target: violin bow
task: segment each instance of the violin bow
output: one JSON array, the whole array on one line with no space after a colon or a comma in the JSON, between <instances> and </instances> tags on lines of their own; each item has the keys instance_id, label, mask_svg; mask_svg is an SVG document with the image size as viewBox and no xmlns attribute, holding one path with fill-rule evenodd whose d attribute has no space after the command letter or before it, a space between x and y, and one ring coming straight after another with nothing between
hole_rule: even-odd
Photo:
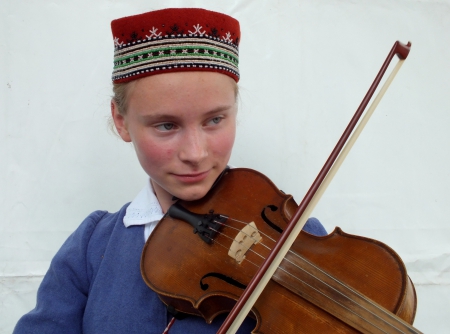
<instances>
[{"instance_id":1,"label":"violin bow","mask_svg":"<svg viewBox=\"0 0 450 334\"><path fill-rule=\"evenodd\" d=\"M404 44L396 41L369 89L333 150L289 222L288 226L282 233L278 241L254 276L217 333L222 334L234 334L240 326L289 250L301 231L311 213L354 144L398 72L410 51L411 43ZM357 124L366 107L376 90L391 61L395 55L399 56L399 61L382 87L359 124Z\"/></svg>"}]
</instances>

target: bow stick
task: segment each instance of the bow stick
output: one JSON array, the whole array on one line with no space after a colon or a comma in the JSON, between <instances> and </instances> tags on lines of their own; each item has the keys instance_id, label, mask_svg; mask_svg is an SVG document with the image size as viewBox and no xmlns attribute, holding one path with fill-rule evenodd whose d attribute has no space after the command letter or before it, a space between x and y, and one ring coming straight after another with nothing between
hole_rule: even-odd
<instances>
[{"instance_id":1,"label":"bow stick","mask_svg":"<svg viewBox=\"0 0 450 334\"><path fill-rule=\"evenodd\" d=\"M263 263L251 281L220 328L217 334L232 334L236 332L260 295L297 237L317 203L331 181L361 132L408 55L410 50L411 44L410 42L406 45L396 41L371 86L332 152L294 214L291 218L287 227L281 235L277 243ZM395 54L399 57L399 61L376 97L358 126L352 134L353 129L354 129L381 80Z\"/></svg>"}]
</instances>

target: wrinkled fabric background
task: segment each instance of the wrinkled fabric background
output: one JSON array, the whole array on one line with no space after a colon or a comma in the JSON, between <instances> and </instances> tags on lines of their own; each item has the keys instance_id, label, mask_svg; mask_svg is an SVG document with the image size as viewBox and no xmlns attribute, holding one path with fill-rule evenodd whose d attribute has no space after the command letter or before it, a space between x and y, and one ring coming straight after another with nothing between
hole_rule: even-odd
<instances>
[{"instance_id":1,"label":"wrinkled fabric background","mask_svg":"<svg viewBox=\"0 0 450 334\"><path fill-rule=\"evenodd\" d=\"M131 145L123 143L107 129L111 91L110 76L113 64L113 41L109 26L111 19L166 7L202 7L230 14L241 21L242 36L240 66L241 72L238 134L231 164L257 169L270 177L279 188L301 200L359 104L395 41L413 42L410 55L363 133L314 212L330 233L337 225L347 232L380 240L396 250L404 261L417 290L418 304L415 326L425 333L447 333L450 326L450 225L447 220L450 215L450 131L450 66L450 1L378 0L204 1L176 1L72 0L61 2L47 1L3 0L0 11L0 238L0 333L10 333L19 317L34 307L36 291L53 255L68 236L91 211L98 209L116 211L138 193L146 179L138 163Z\"/></svg>"}]
</instances>

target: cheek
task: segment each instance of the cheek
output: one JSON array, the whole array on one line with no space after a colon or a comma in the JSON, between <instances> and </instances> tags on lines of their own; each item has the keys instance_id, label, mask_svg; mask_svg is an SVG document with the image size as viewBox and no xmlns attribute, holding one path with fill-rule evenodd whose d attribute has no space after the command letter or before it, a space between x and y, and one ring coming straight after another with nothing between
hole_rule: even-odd
<instances>
[{"instance_id":1,"label":"cheek","mask_svg":"<svg viewBox=\"0 0 450 334\"><path fill-rule=\"evenodd\" d=\"M235 132L234 128L229 131L228 131L214 141L214 152L215 152L225 158L229 158L230 155L234 144L235 136Z\"/></svg>"},{"instance_id":2,"label":"cheek","mask_svg":"<svg viewBox=\"0 0 450 334\"><path fill-rule=\"evenodd\" d=\"M137 153L139 160L144 168L145 169L149 167L151 168L160 167L164 165L171 160L174 154L174 149L166 147L160 144L151 143L147 142L142 142L138 144L135 143Z\"/></svg>"}]
</instances>

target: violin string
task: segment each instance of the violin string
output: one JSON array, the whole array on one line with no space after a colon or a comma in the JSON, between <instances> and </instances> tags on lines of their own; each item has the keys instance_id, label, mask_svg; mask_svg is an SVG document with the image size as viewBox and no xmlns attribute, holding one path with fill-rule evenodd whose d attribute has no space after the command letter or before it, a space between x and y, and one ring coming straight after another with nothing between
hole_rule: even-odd
<instances>
[{"instance_id":1,"label":"violin string","mask_svg":"<svg viewBox=\"0 0 450 334\"><path fill-rule=\"evenodd\" d=\"M326 294L315 288L290 272L281 267L277 268L294 278L296 280L308 286L313 290L324 296L326 298L332 301L337 304L341 307L347 310L368 323L372 325L381 331L387 333L376 325L376 324L364 318L347 307L343 304L333 299ZM362 305L355 301L354 301L341 292L325 282L319 279L318 280L319 282L324 284L345 298L352 303L356 304L358 306L382 321L383 319ZM300 267L288 260L287 258L282 259L289 262L310 276L315 277L311 273ZM341 285L345 288L347 288L353 292L358 293L346 285L342 284L342 282L338 281L336 282ZM402 333L402 331L388 323L386 324L390 325L394 329ZM288 283L284 282L284 284L289 285ZM280 280L281 280L281 277L277 276ZM369 302L371 301L365 300Z\"/></svg>"},{"instance_id":2,"label":"violin string","mask_svg":"<svg viewBox=\"0 0 450 334\"><path fill-rule=\"evenodd\" d=\"M257 243L261 245L267 249L267 250L271 251L271 248L262 242L259 242L252 236L238 228L228 225L218 221L213 221L216 223L223 226L234 230L242 233ZM224 235L228 238L233 240L233 242L236 242L235 238L232 238L210 227L208 228L222 235ZM265 236L266 236L266 234L258 230L258 229L247 223L247 226L249 226L259 233ZM275 242L275 240L274 240L267 236L267 237ZM263 259L265 258L260 255ZM258 255L260 254L254 253ZM252 248L248 249L251 250L251 249Z\"/></svg>"},{"instance_id":3,"label":"violin string","mask_svg":"<svg viewBox=\"0 0 450 334\"><path fill-rule=\"evenodd\" d=\"M276 240L272 238L267 234L259 230L255 227L251 225L247 222L243 221L233 218L226 216L219 215L222 217L229 219L247 226L250 226L259 233L263 235L269 239L270 240L274 242L276 242ZM223 226L231 227L231 226L223 224L225 225ZM271 250L270 248L269 250Z\"/></svg>"},{"instance_id":4,"label":"violin string","mask_svg":"<svg viewBox=\"0 0 450 334\"><path fill-rule=\"evenodd\" d=\"M354 294L366 302L371 306L376 308L387 316L395 321L399 318L395 316L391 312L387 312L385 308L381 307L379 304L374 302L370 299L363 295L358 291L340 281L339 280L311 262L307 259L293 251L289 250L289 254L290 253L295 256L323 274L345 289ZM299 269L311 276L313 276L312 274L303 268L294 263L285 257L284 260L290 263ZM325 282L319 279L320 282L326 285L341 295L350 300L346 295ZM358 306L364 309L376 317L383 321L380 317L365 307L356 302L355 302ZM392 324L388 323L391 327L398 330L402 332ZM293 276L295 279L299 279L297 277Z\"/></svg>"},{"instance_id":5,"label":"violin string","mask_svg":"<svg viewBox=\"0 0 450 334\"><path fill-rule=\"evenodd\" d=\"M318 267L307 259L291 250L288 251L288 252L303 261L331 279L338 284L349 290L349 291L373 306L385 314L393 320L398 320L391 312L386 312L386 310L378 304L369 299L365 296L360 293L349 286L344 284L334 277L325 271ZM248 223L229 217L227 218L245 225L250 226L259 233L267 237L270 241L277 242L265 233L259 230L255 227ZM256 252L251 248L249 250L258 255L264 259L264 257ZM290 261L285 257L284 259L293 265L297 267L298 266ZM334 289L334 288L327 284L331 288L342 295L346 297L344 294ZM299 268L311 276L313 275L299 267ZM259 243L264 245L267 249L272 250L268 247L263 244L263 243ZM231 227L231 226L223 224L224 226ZM322 283L326 284L325 282L319 281ZM252 237L245 233L247 236ZM365 307L364 309L368 311Z\"/></svg>"},{"instance_id":6,"label":"violin string","mask_svg":"<svg viewBox=\"0 0 450 334\"><path fill-rule=\"evenodd\" d=\"M358 291L340 281L330 274L314 264L307 259L296 253L292 251L289 251L294 255L326 276L345 289L354 294L389 317L397 321L397 317L394 317L391 312L386 312L386 309L382 307L377 303L374 302L370 299L363 295ZM312 276L312 274L297 265L285 257L284 260L285 260L295 266L309 275ZM318 280L323 283L332 289L348 299L350 299L344 294L322 280ZM374 313L358 303L357 305L363 308L370 313L378 318L382 319ZM398 329L391 324L388 324L396 329ZM294 278L298 279L297 277Z\"/></svg>"},{"instance_id":7,"label":"violin string","mask_svg":"<svg viewBox=\"0 0 450 334\"><path fill-rule=\"evenodd\" d=\"M227 250L228 250L228 247L222 244L216 240L214 239L209 238L213 243L217 244ZM257 268L261 267L259 266L246 258L245 256L244 259L242 260L244 260L255 266ZM257 254L258 255L262 257L263 258L261 255Z\"/></svg>"},{"instance_id":8,"label":"violin string","mask_svg":"<svg viewBox=\"0 0 450 334\"><path fill-rule=\"evenodd\" d=\"M344 305L332 299L324 293L309 284L298 277L287 271L281 267L277 268L281 270L292 277L296 280L308 286L313 290L321 294L326 298L331 300L337 304L351 313L364 320L368 322L375 327L384 333L388 334L387 333L374 324L368 321ZM219 242L215 239L208 238L214 243L218 245L224 248L224 249L228 250L228 247ZM257 268L261 267L260 266L251 261L246 257L244 257L243 261L246 261L253 265ZM306 271L303 268L299 267L287 259L285 257L284 259L308 274L308 275L312 276L313 275ZM230 239L232 239L224 233L218 232L220 234ZM273 276L281 280L283 279L275 273ZM294 289L294 287L288 283L284 282L287 285ZM265 258L261 255L253 251L257 255L259 255L263 259ZM328 284L318 279L322 283L329 286ZM330 288L336 291L341 294L341 293L330 286ZM367 312L372 313L368 309ZM342 295L348 299L345 295ZM212 227L211 229L215 231ZM365 309L362 305L361 307Z\"/></svg>"},{"instance_id":9,"label":"violin string","mask_svg":"<svg viewBox=\"0 0 450 334\"><path fill-rule=\"evenodd\" d=\"M326 298L332 301L336 304L337 304L344 309L358 317L364 321L368 322L368 323L376 328L382 332L387 334L389 333L380 328L375 324L356 313L355 312L339 302L333 299L324 293L310 285L284 269L280 267L277 268L283 271L287 274L291 276L295 279L308 286L313 290L324 296ZM284 282L284 284L291 287L291 289L295 289L296 288L292 285L286 282ZM281 276L280 278L276 273L273 276L281 280L282 280ZM393 329L397 329L401 334L403 332L401 331L396 328ZM356 303L359 307L358 303Z\"/></svg>"},{"instance_id":10,"label":"violin string","mask_svg":"<svg viewBox=\"0 0 450 334\"><path fill-rule=\"evenodd\" d=\"M253 249L250 248L246 251L249 251L253 253L257 256L258 256L263 260L265 260L264 256L260 254L253 250ZM232 242L236 242L236 240L232 238L227 235L215 230L211 228L210 229L224 236L229 239L232 239ZM220 245L226 249L230 249L226 246L221 244L214 239L209 238L212 242L216 242ZM260 267L259 265L255 264L251 261L244 257L243 260L246 260L252 264L256 266L255 267L259 269Z\"/></svg>"},{"instance_id":11,"label":"violin string","mask_svg":"<svg viewBox=\"0 0 450 334\"><path fill-rule=\"evenodd\" d=\"M288 252L297 257L334 281L339 285L353 293L371 305L375 307L394 320L397 320L390 312L386 312L384 308L380 307L377 303L373 303L372 301L349 286L344 284L328 273L298 254L290 250ZM352 302L352 300L343 293L338 290L327 283L319 279L305 269L300 267L285 257L284 260L290 263L310 276L316 278L320 282ZM311 286L291 273L280 267L277 268L280 269L286 272L286 273L302 283L307 285L314 290L331 300L332 299L317 289ZM272 241L276 241L269 236L248 223L228 217L229 219L251 227L259 233L265 236ZM242 232L249 237L255 240L252 236L242 231L237 228L217 221L221 225ZM353 302L382 321L384 321L380 317L365 307L356 302ZM220 234L235 242L235 239L217 230L211 229ZM260 254L251 248L248 250L265 260L264 256ZM337 302L336 303L340 306L348 310L352 313L359 317L360 316L343 305ZM260 266L245 258L244 259L248 262L259 268ZM268 249L271 250L268 246L260 242L259 244ZM364 319L375 327L381 330L380 328L365 319ZM402 332L399 329L388 323L393 328ZM228 249L225 245L220 245L226 249Z\"/></svg>"}]
</instances>

